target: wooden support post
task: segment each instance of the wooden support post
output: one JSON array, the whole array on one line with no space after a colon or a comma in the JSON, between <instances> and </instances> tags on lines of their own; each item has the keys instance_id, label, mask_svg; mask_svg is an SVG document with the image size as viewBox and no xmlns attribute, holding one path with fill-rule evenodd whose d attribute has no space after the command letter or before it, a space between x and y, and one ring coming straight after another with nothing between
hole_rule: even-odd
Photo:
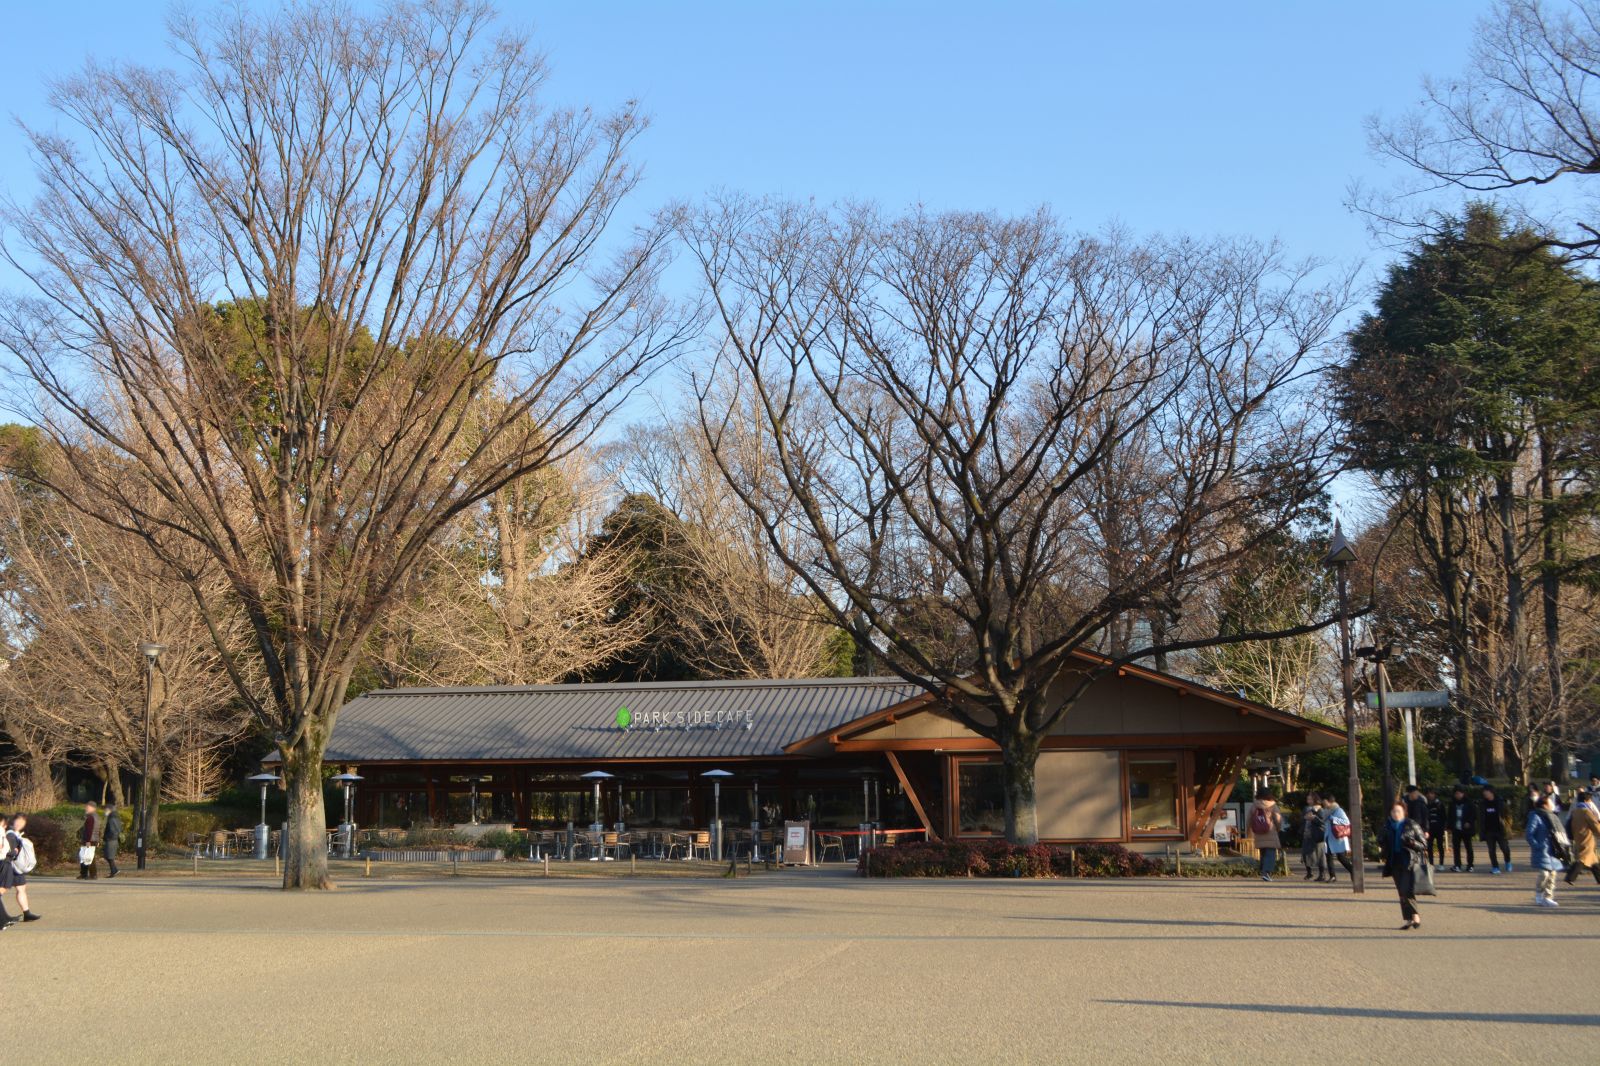
<instances>
[{"instance_id":1,"label":"wooden support post","mask_svg":"<svg viewBox=\"0 0 1600 1066\"><path fill-rule=\"evenodd\" d=\"M550 862L549 855L545 854L543 857L544 877L548 878L550 875Z\"/></svg>"},{"instance_id":2,"label":"wooden support post","mask_svg":"<svg viewBox=\"0 0 1600 1066\"><path fill-rule=\"evenodd\" d=\"M636 856L630 848L630 874L633 876L637 876Z\"/></svg>"},{"instance_id":3,"label":"wooden support post","mask_svg":"<svg viewBox=\"0 0 1600 1066\"><path fill-rule=\"evenodd\" d=\"M198 868L199 854L197 849L193 856L193 874L197 876L198 874Z\"/></svg>"},{"instance_id":4,"label":"wooden support post","mask_svg":"<svg viewBox=\"0 0 1600 1066\"><path fill-rule=\"evenodd\" d=\"M365 860L365 864L364 877L370 878L371 872L371 858L369 854Z\"/></svg>"}]
</instances>

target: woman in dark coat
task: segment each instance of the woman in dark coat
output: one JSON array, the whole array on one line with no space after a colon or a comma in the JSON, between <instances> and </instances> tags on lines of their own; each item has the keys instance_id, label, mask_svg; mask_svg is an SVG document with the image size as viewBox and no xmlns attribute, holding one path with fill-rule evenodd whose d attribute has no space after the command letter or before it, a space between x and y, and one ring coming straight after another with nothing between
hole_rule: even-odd
<instances>
[{"instance_id":1,"label":"woman in dark coat","mask_svg":"<svg viewBox=\"0 0 1600 1066\"><path fill-rule=\"evenodd\" d=\"M1382 875L1392 878L1399 896L1403 920L1401 931L1419 928L1421 923L1415 896L1416 878L1427 861L1428 838L1422 826L1408 817L1406 805L1401 801L1391 806L1389 817L1382 830L1380 844L1383 861Z\"/></svg>"},{"instance_id":2,"label":"woman in dark coat","mask_svg":"<svg viewBox=\"0 0 1600 1066\"><path fill-rule=\"evenodd\" d=\"M106 808L104 821L102 854L107 862L109 869L108 879L117 876L119 869L116 861L123 827L119 809L113 804Z\"/></svg>"}]
</instances>

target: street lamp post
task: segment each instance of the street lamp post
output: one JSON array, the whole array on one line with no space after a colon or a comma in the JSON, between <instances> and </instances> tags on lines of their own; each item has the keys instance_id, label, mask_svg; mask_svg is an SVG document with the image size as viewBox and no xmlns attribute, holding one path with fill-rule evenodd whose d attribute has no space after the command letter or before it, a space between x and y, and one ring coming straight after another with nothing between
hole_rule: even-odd
<instances>
[{"instance_id":1,"label":"street lamp post","mask_svg":"<svg viewBox=\"0 0 1600 1066\"><path fill-rule=\"evenodd\" d=\"M1352 645L1350 635L1347 578L1347 567L1358 558L1344 536L1337 520L1324 564L1334 569L1337 587L1342 691L1345 713L1349 780L1348 815L1351 825L1349 843L1352 853L1352 891L1358 894L1364 893L1364 849L1362 825L1362 800L1355 721Z\"/></svg>"},{"instance_id":2,"label":"street lamp post","mask_svg":"<svg viewBox=\"0 0 1600 1066\"><path fill-rule=\"evenodd\" d=\"M248 777L248 781L260 783L261 799L260 823L255 827L255 844L254 857L259 860L267 858L270 831L266 822L266 810L267 792L269 785L280 781L281 777L268 771Z\"/></svg>"},{"instance_id":3,"label":"street lamp post","mask_svg":"<svg viewBox=\"0 0 1600 1066\"><path fill-rule=\"evenodd\" d=\"M1383 804L1385 809L1397 799L1394 781L1391 739L1388 716L1388 691L1386 661L1392 656L1393 647L1390 643L1380 646L1361 647L1356 650L1356 655L1374 664L1376 696L1380 735L1380 754L1383 777Z\"/></svg>"},{"instance_id":4,"label":"street lamp post","mask_svg":"<svg viewBox=\"0 0 1600 1066\"><path fill-rule=\"evenodd\" d=\"M164 645L149 642L140 644L139 649L145 660L144 687L143 754L142 758L139 807L136 832L136 865L138 870L146 869L150 803L148 784L150 769L150 736L153 707L153 677L160 656L165 650Z\"/></svg>"},{"instance_id":5,"label":"street lamp post","mask_svg":"<svg viewBox=\"0 0 1600 1066\"><path fill-rule=\"evenodd\" d=\"M719 769L711 769L700 776L712 779L714 792L714 802L712 826L713 853L716 860L720 861L723 856L723 834L720 816L720 784L722 779L733 776L731 772Z\"/></svg>"}]
</instances>

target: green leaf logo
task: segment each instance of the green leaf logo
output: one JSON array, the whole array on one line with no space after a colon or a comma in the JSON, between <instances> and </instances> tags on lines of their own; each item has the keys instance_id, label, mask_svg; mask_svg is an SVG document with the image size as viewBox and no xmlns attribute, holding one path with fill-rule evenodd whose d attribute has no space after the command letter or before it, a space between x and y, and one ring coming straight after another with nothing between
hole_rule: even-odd
<instances>
[{"instance_id":1,"label":"green leaf logo","mask_svg":"<svg viewBox=\"0 0 1600 1066\"><path fill-rule=\"evenodd\" d=\"M626 729L630 727L632 720L632 715L629 709L625 706L620 706L616 713L615 719L619 728Z\"/></svg>"}]
</instances>

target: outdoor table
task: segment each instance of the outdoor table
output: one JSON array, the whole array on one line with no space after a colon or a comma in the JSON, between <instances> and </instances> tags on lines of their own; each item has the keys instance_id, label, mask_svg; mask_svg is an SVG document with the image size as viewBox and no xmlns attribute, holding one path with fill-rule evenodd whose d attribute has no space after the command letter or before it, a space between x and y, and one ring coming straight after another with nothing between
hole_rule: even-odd
<instances>
[{"instance_id":1,"label":"outdoor table","mask_svg":"<svg viewBox=\"0 0 1600 1066\"><path fill-rule=\"evenodd\" d=\"M907 834L925 834L926 830L920 827L916 828L881 829L869 831L851 830L819 829L815 831L818 836L825 835L849 839L854 838L856 849L855 857L859 858L862 850L862 838L870 833L876 837L888 837L892 846L899 843L899 838Z\"/></svg>"}]
</instances>

